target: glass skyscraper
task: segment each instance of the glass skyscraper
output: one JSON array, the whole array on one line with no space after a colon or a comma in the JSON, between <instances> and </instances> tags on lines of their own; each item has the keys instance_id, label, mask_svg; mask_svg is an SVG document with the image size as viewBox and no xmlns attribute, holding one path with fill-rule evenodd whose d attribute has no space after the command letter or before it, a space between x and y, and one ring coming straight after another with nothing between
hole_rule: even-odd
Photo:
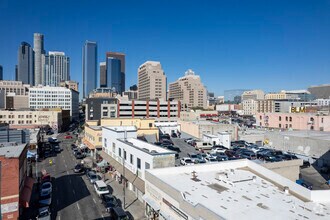
<instances>
[{"instance_id":1,"label":"glass skyscraper","mask_svg":"<svg viewBox=\"0 0 330 220\"><path fill-rule=\"evenodd\" d=\"M106 54L106 58L111 57L117 59L119 59L121 63L121 87L122 91L125 91L125 55L124 53L116 52L107 52ZM107 87L110 87L108 84Z\"/></svg>"},{"instance_id":2,"label":"glass skyscraper","mask_svg":"<svg viewBox=\"0 0 330 220\"><path fill-rule=\"evenodd\" d=\"M19 48L18 52L18 56L17 75L17 79L15 80L21 81L25 84L35 85L34 84L34 53L32 48L29 43L23 42L22 42Z\"/></svg>"},{"instance_id":3,"label":"glass skyscraper","mask_svg":"<svg viewBox=\"0 0 330 220\"><path fill-rule=\"evenodd\" d=\"M96 89L97 85L97 65L98 67L97 58L97 43L95 42L90 41L86 41L83 48L83 64L82 68L83 78L83 98L84 98L88 97L89 93L95 89Z\"/></svg>"},{"instance_id":4,"label":"glass skyscraper","mask_svg":"<svg viewBox=\"0 0 330 220\"><path fill-rule=\"evenodd\" d=\"M53 52L49 51L48 55L43 55L42 58L43 81L42 84L44 85L55 86L59 86L61 81L65 81L70 80L70 61L69 57L65 56L65 52Z\"/></svg>"},{"instance_id":5,"label":"glass skyscraper","mask_svg":"<svg viewBox=\"0 0 330 220\"><path fill-rule=\"evenodd\" d=\"M118 94L122 94L123 90L124 91L122 87L122 81L121 64L121 60L111 57L107 57L106 63L107 81L107 87L110 88L114 88L114 89Z\"/></svg>"}]
</instances>

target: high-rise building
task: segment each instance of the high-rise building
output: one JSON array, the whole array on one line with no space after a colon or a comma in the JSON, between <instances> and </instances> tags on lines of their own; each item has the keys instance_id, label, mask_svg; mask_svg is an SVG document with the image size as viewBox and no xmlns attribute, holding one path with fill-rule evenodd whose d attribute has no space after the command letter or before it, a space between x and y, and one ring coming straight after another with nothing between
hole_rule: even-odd
<instances>
[{"instance_id":1,"label":"high-rise building","mask_svg":"<svg viewBox=\"0 0 330 220\"><path fill-rule=\"evenodd\" d=\"M185 72L185 76L180 78L175 82L169 84L169 99L181 100L181 104L182 110L188 110L191 108L195 107L206 108L207 106L207 91L205 87L202 83L200 77L194 73L190 68L189 70ZM140 86L139 89L140 91Z\"/></svg>"},{"instance_id":2,"label":"high-rise building","mask_svg":"<svg viewBox=\"0 0 330 220\"><path fill-rule=\"evenodd\" d=\"M3 68L0 64L0 80L3 80Z\"/></svg>"},{"instance_id":3,"label":"high-rise building","mask_svg":"<svg viewBox=\"0 0 330 220\"><path fill-rule=\"evenodd\" d=\"M43 83L43 73L44 75L42 68L42 55L45 54L44 45L44 35L39 33L34 33L34 47L33 49L35 54L34 55L34 85L38 85Z\"/></svg>"},{"instance_id":4,"label":"high-rise building","mask_svg":"<svg viewBox=\"0 0 330 220\"><path fill-rule=\"evenodd\" d=\"M106 66L106 62L100 62L100 87L107 87L107 75Z\"/></svg>"},{"instance_id":5,"label":"high-rise building","mask_svg":"<svg viewBox=\"0 0 330 220\"><path fill-rule=\"evenodd\" d=\"M83 78L83 98L86 98L90 92L97 88L97 43L95 42L90 41L86 41L83 48L83 64L82 68Z\"/></svg>"},{"instance_id":6,"label":"high-rise building","mask_svg":"<svg viewBox=\"0 0 330 220\"><path fill-rule=\"evenodd\" d=\"M164 72L161 66L160 62L152 61L147 61L138 68L138 99L143 100L148 100L161 99L166 100L166 77Z\"/></svg>"},{"instance_id":7,"label":"high-rise building","mask_svg":"<svg viewBox=\"0 0 330 220\"><path fill-rule=\"evenodd\" d=\"M125 91L125 55L124 53L114 52L107 52L106 54L106 58L111 57L116 58L114 59L119 59L121 63L120 69L121 73L121 85L122 91Z\"/></svg>"},{"instance_id":8,"label":"high-rise building","mask_svg":"<svg viewBox=\"0 0 330 220\"><path fill-rule=\"evenodd\" d=\"M112 88L113 88L113 91L118 92L116 93L120 94L123 92L122 87L122 81L121 76L122 78L121 69L121 61L118 59L111 57L107 57L106 63L107 81L107 87Z\"/></svg>"},{"instance_id":9,"label":"high-rise building","mask_svg":"<svg viewBox=\"0 0 330 220\"><path fill-rule=\"evenodd\" d=\"M43 55L42 58L42 67L44 74L42 85L56 86L60 86L59 85L61 81L66 81L70 80L70 58L66 56L64 52L53 52L49 51L48 55Z\"/></svg>"},{"instance_id":10,"label":"high-rise building","mask_svg":"<svg viewBox=\"0 0 330 220\"><path fill-rule=\"evenodd\" d=\"M35 85L34 84L34 53L30 45L31 44L25 43L27 42L22 42L19 48L18 53L18 66L17 81L21 81L25 84Z\"/></svg>"}]
</instances>

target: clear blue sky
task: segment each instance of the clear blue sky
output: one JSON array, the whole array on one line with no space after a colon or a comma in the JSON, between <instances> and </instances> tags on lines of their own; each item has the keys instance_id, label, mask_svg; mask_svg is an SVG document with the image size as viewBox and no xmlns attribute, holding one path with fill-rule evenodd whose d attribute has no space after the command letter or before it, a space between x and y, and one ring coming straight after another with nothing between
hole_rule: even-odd
<instances>
[{"instance_id":1,"label":"clear blue sky","mask_svg":"<svg viewBox=\"0 0 330 220\"><path fill-rule=\"evenodd\" d=\"M104 61L106 51L126 52L126 87L137 83L137 67L147 60L160 61L168 78L168 82L173 82L190 68L200 75L208 90L220 95L227 89L244 88L259 88L268 91L276 91L282 89L302 89L314 84L330 83L330 0L300 0L294 1L284 0L264 1L243 0L211 1L174 1L119 0L115 1L59 0L54 1L42 0L21 1L9 0L0 0L0 63L4 68L4 79L14 79L14 67L17 61L17 50L22 40L33 44L33 32L39 32L45 34L45 50L64 51L71 59L71 79L81 81L81 65L82 47L85 40L93 40L98 42L98 61Z\"/></svg>"}]
</instances>

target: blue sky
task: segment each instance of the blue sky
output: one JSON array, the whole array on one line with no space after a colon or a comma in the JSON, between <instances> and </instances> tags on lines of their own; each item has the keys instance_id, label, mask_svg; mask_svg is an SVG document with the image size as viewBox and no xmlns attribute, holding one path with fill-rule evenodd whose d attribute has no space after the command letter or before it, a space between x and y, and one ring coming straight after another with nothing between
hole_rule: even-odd
<instances>
[{"instance_id":1,"label":"blue sky","mask_svg":"<svg viewBox=\"0 0 330 220\"><path fill-rule=\"evenodd\" d=\"M105 61L105 51L116 51L126 53L126 87L137 83L137 67L147 60L160 61L168 78L168 82L173 82L190 68L200 75L204 84L217 95L223 94L223 90L241 88L254 88L269 91L277 91L283 89L303 89L310 85L330 83L330 0L300 0L294 1L284 0L264 1L245 0L211 1L186 1L164 0L160 1L128 0L113 1L61 0L52 1L38 0L24 1L0 0L0 63L4 68L4 79L14 79L14 67L17 61L17 49L22 41L26 41L33 45L33 32L39 32L45 34L45 50L65 51L71 60L71 79L81 81L81 65L82 47L85 40L93 40L98 42L98 62Z\"/></svg>"}]
</instances>

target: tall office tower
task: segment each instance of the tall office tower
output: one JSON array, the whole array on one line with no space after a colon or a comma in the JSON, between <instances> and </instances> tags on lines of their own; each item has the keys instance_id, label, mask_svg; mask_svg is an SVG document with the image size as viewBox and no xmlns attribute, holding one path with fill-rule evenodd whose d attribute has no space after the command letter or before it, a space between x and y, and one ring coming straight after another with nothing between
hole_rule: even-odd
<instances>
[{"instance_id":1,"label":"tall office tower","mask_svg":"<svg viewBox=\"0 0 330 220\"><path fill-rule=\"evenodd\" d=\"M15 65L15 81L18 81L18 65Z\"/></svg>"},{"instance_id":2,"label":"tall office tower","mask_svg":"<svg viewBox=\"0 0 330 220\"><path fill-rule=\"evenodd\" d=\"M70 80L70 58L66 56L64 52L53 52L49 51L48 55L43 55L42 58L42 68L44 72L44 80L42 83L43 85L56 86L54 87L59 86L61 81L66 81Z\"/></svg>"},{"instance_id":3,"label":"tall office tower","mask_svg":"<svg viewBox=\"0 0 330 220\"><path fill-rule=\"evenodd\" d=\"M43 79L42 60L42 55L46 54L45 53L44 46L44 35L39 33L34 33L34 49L33 47L34 53L34 85L44 84L43 83Z\"/></svg>"},{"instance_id":4,"label":"tall office tower","mask_svg":"<svg viewBox=\"0 0 330 220\"><path fill-rule=\"evenodd\" d=\"M107 81L107 87L109 88L113 88L114 90L112 91L118 92L116 93L120 94L124 91L122 88L122 81L121 76L122 78L121 69L121 61L118 59L111 57L107 57L106 63Z\"/></svg>"},{"instance_id":5,"label":"tall office tower","mask_svg":"<svg viewBox=\"0 0 330 220\"><path fill-rule=\"evenodd\" d=\"M19 48L18 53L18 66L17 81L21 81L25 84L35 85L34 84L34 53L30 45L31 44L25 43L27 42L22 42Z\"/></svg>"},{"instance_id":6,"label":"tall office tower","mask_svg":"<svg viewBox=\"0 0 330 220\"><path fill-rule=\"evenodd\" d=\"M0 64L0 80L3 80L3 68Z\"/></svg>"},{"instance_id":7,"label":"tall office tower","mask_svg":"<svg viewBox=\"0 0 330 220\"><path fill-rule=\"evenodd\" d=\"M143 100L148 100L161 99L166 100L166 77L164 72L161 66L160 62L152 61L148 61L144 63L138 68L138 99Z\"/></svg>"},{"instance_id":8,"label":"tall office tower","mask_svg":"<svg viewBox=\"0 0 330 220\"><path fill-rule=\"evenodd\" d=\"M100 87L107 87L107 79L106 66L106 62L100 62Z\"/></svg>"},{"instance_id":9,"label":"tall office tower","mask_svg":"<svg viewBox=\"0 0 330 220\"><path fill-rule=\"evenodd\" d=\"M119 59L121 63L121 85L122 91L125 91L125 76L126 78L125 73L125 55L124 53L114 52L107 52L106 54L106 58L111 57L116 58L114 59Z\"/></svg>"},{"instance_id":10,"label":"tall office tower","mask_svg":"<svg viewBox=\"0 0 330 220\"><path fill-rule=\"evenodd\" d=\"M83 64L82 68L83 78L83 98L84 98L88 97L89 93L95 89L96 89L97 85L97 43L95 42L90 41L86 41L83 48Z\"/></svg>"},{"instance_id":11,"label":"tall office tower","mask_svg":"<svg viewBox=\"0 0 330 220\"><path fill-rule=\"evenodd\" d=\"M200 77L193 72L193 71L189 69L189 70L185 72L185 76L180 78L175 82L169 84L169 98L181 101L182 106L182 110L188 111L190 108L197 107L206 108L207 104L207 91L205 87L202 83Z\"/></svg>"}]
</instances>

